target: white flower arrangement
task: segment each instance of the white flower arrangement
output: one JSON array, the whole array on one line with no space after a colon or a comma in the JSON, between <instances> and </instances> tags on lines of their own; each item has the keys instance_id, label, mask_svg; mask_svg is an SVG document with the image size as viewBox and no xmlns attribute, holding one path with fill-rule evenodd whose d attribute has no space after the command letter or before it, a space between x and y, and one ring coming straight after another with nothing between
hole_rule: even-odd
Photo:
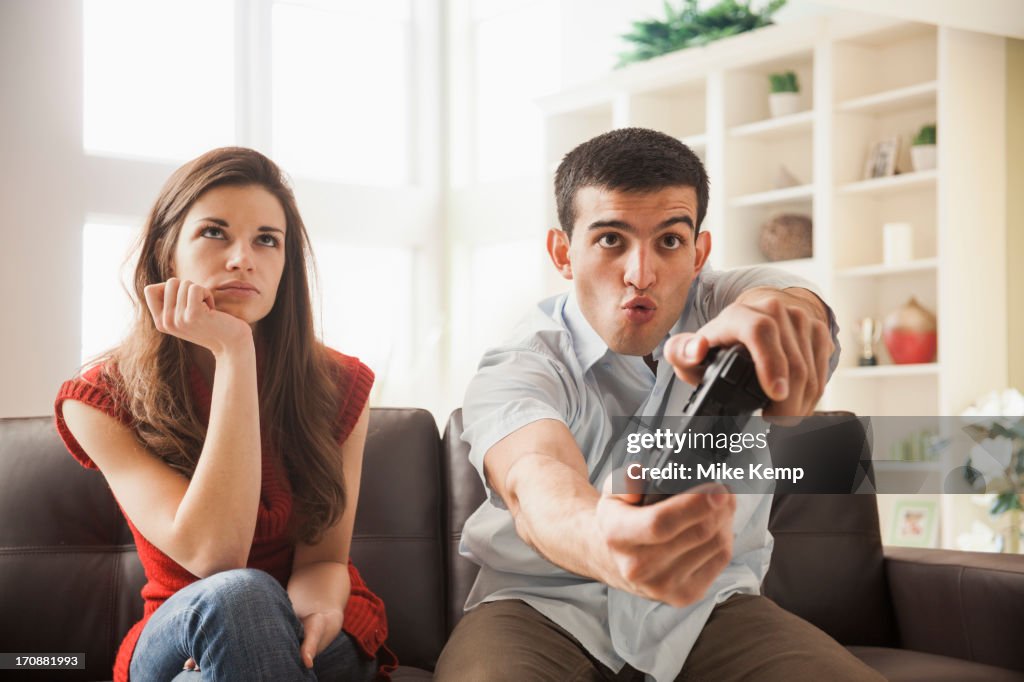
<instances>
[{"instance_id":1,"label":"white flower arrangement","mask_svg":"<svg viewBox=\"0 0 1024 682\"><path fill-rule=\"evenodd\" d=\"M966 464L965 475L967 481L980 491L995 494L989 512L994 515L1013 510L1024 510L1020 496L1024 489L1024 396L1017 389L1006 389L1002 391L994 391L982 397L966 410L962 415L969 424L964 428L978 443L971 451Z\"/></svg>"}]
</instances>

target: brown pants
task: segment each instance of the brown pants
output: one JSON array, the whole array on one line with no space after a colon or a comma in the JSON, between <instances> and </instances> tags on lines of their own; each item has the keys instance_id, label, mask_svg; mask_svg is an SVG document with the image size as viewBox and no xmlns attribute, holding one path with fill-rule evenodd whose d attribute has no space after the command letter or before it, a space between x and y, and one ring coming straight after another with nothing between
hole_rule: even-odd
<instances>
[{"instance_id":1,"label":"brown pants","mask_svg":"<svg viewBox=\"0 0 1024 682\"><path fill-rule=\"evenodd\" d=\"M827 680L831 682L885 679L818 628L781 608L765 597L750 595L736 595L715 607L676 681L695 682L727 680ZM634 682L645 677L627 665L618 675L590 656L570 634L522 601L502 600L480 605L465 615L446 644L436 668L435 679L440 682L532 682L536 681L569 682Z\"/></svg>"}]
</instances>

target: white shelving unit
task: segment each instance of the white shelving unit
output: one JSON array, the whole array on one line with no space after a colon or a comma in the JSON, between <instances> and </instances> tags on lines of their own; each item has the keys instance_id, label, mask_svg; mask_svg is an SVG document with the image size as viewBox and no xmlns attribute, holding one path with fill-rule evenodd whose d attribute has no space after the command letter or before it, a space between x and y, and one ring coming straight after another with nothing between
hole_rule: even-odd
<instances>
[{"instance_id":1,"label":"white shelving unit","mask_svg":"<svg viewBox=\"0 0 1024 682\"><path fill-rule=\"evenodd\" d=\"M813 256L775 264L817 282L836 314L845 351L821 406L875 416L958 415L975 397L1007 382L1006 273L1006 123L1005 110L1006 40L1000 37L851 13L773 26L615 71L605 79L541 100L546 116L546 169L550 170L576 144L615 127L638 126L658 129L684 141L705 161L711 181L711 196L704 228L713 234L712 266L720 268L766 263L757 243L761 225L777 212L803 213L813 219ZM861 318L882 319L913 296L938 316L939 350L934 363L895 366L879 343L880 366L857 368L858 343L854 332ZM801 86L801 111L772 119L768 110L769 73L794 70ZM882 227L887 221L912 223L914 260L897 265L883 264ZM929 122L938 124L938 168L912 171L908 144L918 129ZM896 176L864 179L865 162L872 143L892 136L900 140ZM951 546L958 528L946 523L943 532L944 546ZM780 165L797 182L779 187ZM550 224L557 224L552 197L545 210Z\"/></svg>"}]
</instances>

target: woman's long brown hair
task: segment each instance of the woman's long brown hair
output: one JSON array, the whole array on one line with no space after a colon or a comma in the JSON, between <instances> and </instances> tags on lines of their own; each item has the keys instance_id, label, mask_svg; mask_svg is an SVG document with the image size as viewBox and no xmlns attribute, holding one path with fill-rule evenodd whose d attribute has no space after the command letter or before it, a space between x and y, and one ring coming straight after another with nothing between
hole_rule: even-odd
<instances>
[{"instance_id":1,"label":"woman's long brown hair","mask_svg":"<svg viewBox=\"0 0 1024 682\"><path fill-rule=\"evenodd\" d=\"M278 198L286 217L284 268L274 305L268 315L257 323L254 334L262 358L259 403L263 441L279 453L294 494L295 538L312 543L343 514L346 499L337 427L339 404L337 366L315 336L307 269L313 263L308 236L291 190L279 168L268 158L252 149L229 147L210 151L179 168L167 181L150 213L141 236L134 280L135 315L132 328L124 342L107 356L104 374L133 418L135 431L145 447L188 478L195 470L206 435L206 425L201 421L191 395L188 342L157 330L145 302L144 287L171 278L172 257L186 213L203 193L217 186L261 186Z\"/></svg>"}]
</instances>

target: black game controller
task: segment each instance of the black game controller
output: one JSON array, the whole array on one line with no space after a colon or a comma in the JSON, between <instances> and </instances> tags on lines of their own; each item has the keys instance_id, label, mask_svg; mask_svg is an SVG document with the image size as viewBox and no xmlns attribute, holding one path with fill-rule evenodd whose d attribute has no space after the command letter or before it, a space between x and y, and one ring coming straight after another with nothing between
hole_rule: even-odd
<instances>
[{"instance_id":1,"label":"black game controller","mask_svg":"<svg viewBox=\"0 0 1024 682\"><path fill-rule=\"evenodd\" d=\"M683 409L683 416L698 416L705 417L730 416L743 419L740 427L744 426L753 412L766 406L770 401L762 389L757 378L755 366L749 351L742 345L736 345L726 348L718 347L709 349L704 362L706 366L701 383L695 389Z\"/></svg>"},{"instance_id":2,"label":"black game controller","mask_svg":"<svg viewBox=\"0 0 1024 682\"><path fill-rule=\"evenodd\" d=\"M728 347L710 348L703 363L705 369L701 383L696 387L683 409L682 431L689 429L717 434L742 432L754 412L767 406L771 402L759 384L754 363L749 351L741 344ZM645 505L653 503L679 491L679 482L671 483L672 493L662 489L663 481L648 479L641 504ZM659 468L671 462L677 457L672 450L664 450L653 465Z\"/></svg>"}]
</instances>

